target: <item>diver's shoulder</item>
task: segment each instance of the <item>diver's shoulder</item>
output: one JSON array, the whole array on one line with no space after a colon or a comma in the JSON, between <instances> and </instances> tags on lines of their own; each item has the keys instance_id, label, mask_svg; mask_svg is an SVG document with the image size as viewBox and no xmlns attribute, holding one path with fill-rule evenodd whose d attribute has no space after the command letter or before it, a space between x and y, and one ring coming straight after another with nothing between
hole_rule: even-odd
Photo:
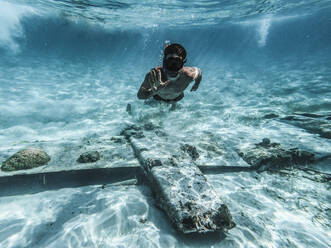
<instances>
[{"instance_id":1,"label":"diver's shoulder","mask_svg":"<svg viewBox=\"0 0 331 248\"><path fill-rule=\"evenodd\" d=\"M198 74L201 74L201 69L197 67L183 67L181 71L182 74L192 79L192 80L196 78Z\"/></svg>"}]
</instances>

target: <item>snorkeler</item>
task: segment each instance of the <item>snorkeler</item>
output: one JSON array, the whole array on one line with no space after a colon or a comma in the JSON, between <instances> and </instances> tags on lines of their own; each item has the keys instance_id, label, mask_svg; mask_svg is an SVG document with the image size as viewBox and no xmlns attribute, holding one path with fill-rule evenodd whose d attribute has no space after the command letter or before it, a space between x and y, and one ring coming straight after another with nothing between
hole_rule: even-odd
<instances>
[{"instance_id":1,"label":"snorkeler","mask_svg":"<svg viewBox=\"0 0 331 248\"><path fill-rule=\"evenodd\" d=\"M202 77L202 73L200 69L196 67L184 67L186 60L186 50L179 44L174 43L166 47L164 51L163 66L158 67L151 69L151 71L147 73L143 82L137 94L138 99L147 99L152 97L156 100L171 103L175 103L184 97L184 91L192 81L196 81L190 90L195 92L198 88Z\"/></svg>"}]
</instances>

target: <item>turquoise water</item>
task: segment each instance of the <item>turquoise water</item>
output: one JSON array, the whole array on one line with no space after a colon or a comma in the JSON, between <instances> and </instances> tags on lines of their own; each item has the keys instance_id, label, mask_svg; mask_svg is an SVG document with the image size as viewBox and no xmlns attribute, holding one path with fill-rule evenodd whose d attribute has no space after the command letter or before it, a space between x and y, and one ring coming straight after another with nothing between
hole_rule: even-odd
<instances>
[{"instance_id":1,"label":"turquoise water","mask_svg":"<svg viewBox=\"0 0 331 248\"><path fill-rule=\"evenodd\" d=\"M212 165L241 165L245 163L235 151L260 141L266 137L287 147L298 147L312 152L319 156L330 155L331 142L317 133L282 121L278 118L268 119L266 115L273 114L283 117L297 113L306 113L324 116L323 124L330 125L331 103L331 1L179 1L60 1L0 1L0 162L21 148L33 146L45 149L53 158L48 166L74 168L77 156L85 149L93 148L108 152L104 163L121 165L137 163L128 145L117 146L109 142L110 138L118 135L126 125L150 122L160 125L169 138L164 140L165 146L177 142L194 144L202 155L196 163ZM330 196L328 184L314 182L299 176L288 178L276 175L243 172L207 176L228 205L238 226L225 234L215 234L204 237L182 237L175 232L162 212L155 206L148 186L112 187L103 192L98 186L42 192L34 195L2 197L0 201L0 247L63 247L63 241L66 247L327 247L330 242ZM160 64L164 44L168 41L181 43L188 51L188 65L200 67L203 72L203 79L197 92L187 92L175 111L169 111L169 105L150 106L137 99L136 94L145 75L151 68ZM330 163L326 161L318 166L325 171L330 171ZM132 104L133 114L129 116L125 109L128 103ZM208 150L209 145L217 146L220 151ZM146 218L147 222L141 223L140 218Z\"/></svg>"}]
</instances>

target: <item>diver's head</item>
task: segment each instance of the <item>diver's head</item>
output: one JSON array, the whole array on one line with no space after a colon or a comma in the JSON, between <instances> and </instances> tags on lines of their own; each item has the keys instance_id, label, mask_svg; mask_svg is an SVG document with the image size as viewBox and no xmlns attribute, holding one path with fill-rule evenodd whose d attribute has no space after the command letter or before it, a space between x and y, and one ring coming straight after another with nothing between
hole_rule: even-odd
<instances>
[{"instance_id":1,"label":"diver's head","mask_svg":"<svg viewBox=\"0 0 331 248\"><path fill-rule=\"evenodd\" d=\"M166 47L164 51L163 64L163 69L164 67L166 73L171 77L176 77L178 73L183 67L186 61L186 51L184 47L179 44L175 43Z\"/></svg>"}]
</instances>

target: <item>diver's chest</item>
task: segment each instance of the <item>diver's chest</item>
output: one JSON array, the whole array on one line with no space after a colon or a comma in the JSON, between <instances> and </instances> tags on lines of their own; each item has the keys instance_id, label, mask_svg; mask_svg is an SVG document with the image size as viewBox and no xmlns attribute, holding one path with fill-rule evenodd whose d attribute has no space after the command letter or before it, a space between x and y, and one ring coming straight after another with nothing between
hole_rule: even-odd
<instances>
[{"instance_id":1,"label":"diver's chest","mask_svg":"<svg viewBox=\"0 0 331 248\"><path fill-rule=\"evenodd\" d=\"M186 89L190 82L186 80L179 80L181 79L178 80L169 82L169 84L163 89L168 90L170 90L181 91Z\"/></svg>"}]
</instances>

